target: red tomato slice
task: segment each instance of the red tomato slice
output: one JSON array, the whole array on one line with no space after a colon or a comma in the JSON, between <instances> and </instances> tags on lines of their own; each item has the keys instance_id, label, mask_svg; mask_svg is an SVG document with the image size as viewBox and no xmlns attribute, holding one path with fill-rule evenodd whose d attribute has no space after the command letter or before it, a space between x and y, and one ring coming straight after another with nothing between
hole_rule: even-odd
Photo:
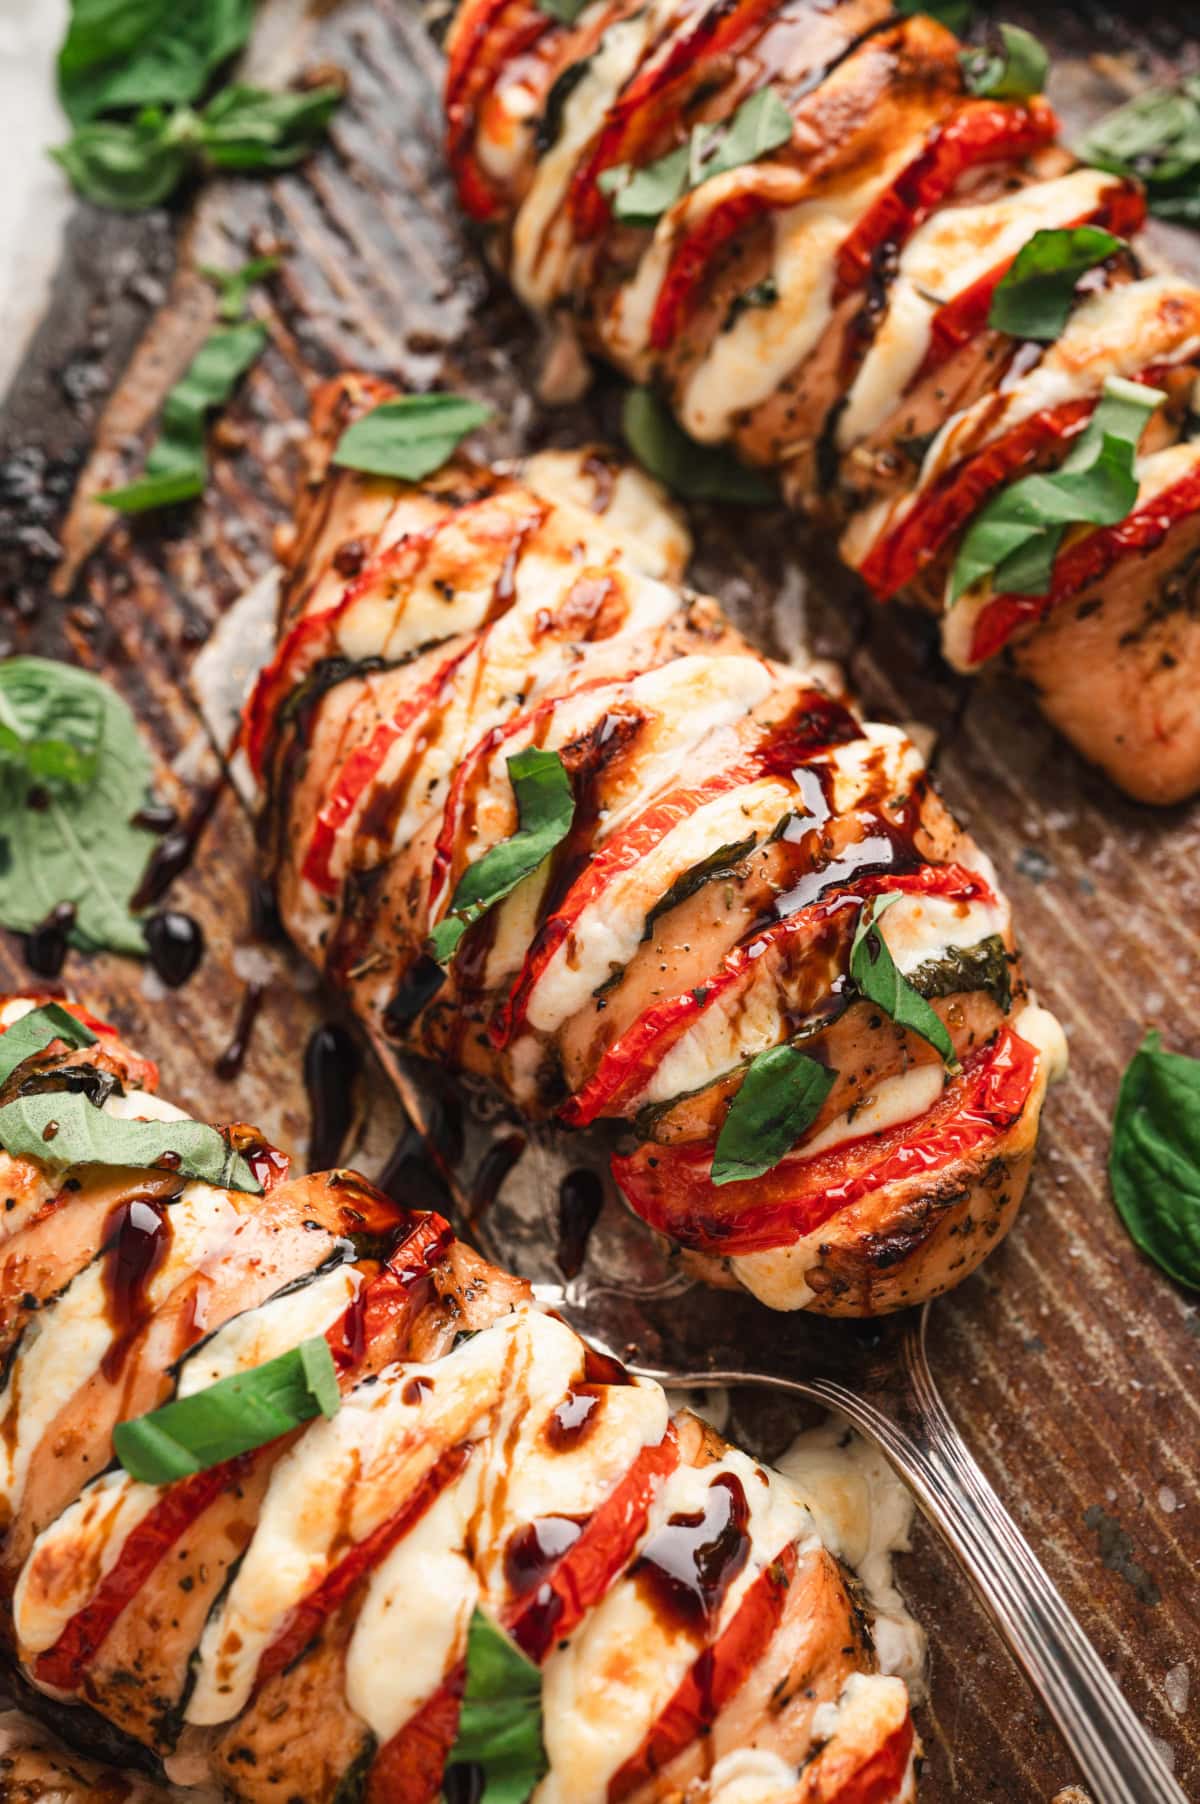
<instances>
[{"instance_id":1,"label":"red tomato slice","mask_svg":"<svg viewBox=\"0 0 1200 1804\"><path fill-rule=\"evenodd\" d=\"M836 1792L836 1804L891 1804L906 1773L914 1740L914 1730L911 1717L906 1717L904 1721L850 1778Z\"/></svg>"},{"instance_id":2,"label":"red tomato slice","mask_svg":"<svg viewBox=\"0 0 1200 1804\"><path fill-rule=\"evenodd\" d=\"M1023 1112L1037 1073L1040 1055L1005 1024L991 1042L972 1056L935 1105L920 1118L809 1157L790 1155L762 1177L718 1187L711 1184L712 1143L690 1143L669 1147L647 1143L631 1156L613 1158L612 1171L631 1208L652 1226L687 1247L733 1255L762 1251L808 1235L837 1213L886 1184L935 1173L1007 1133Z\"/></svg>"},{"instance_id":3,"label":"red tomato slice","mask_svg":"<svg viewBox=\"0 0 1200 1804\"><path fill-rule=\"evenodd\" d=\"M668 350L704 293L703 278L722 248L769 208L769 203L762 194L750 192L731 196L711 209L696 228L684 236L674 250L657 299L651 322L650 343L656 351Z\"/></svg>"},{"instance_id":4,"label":"red tomato slice","mask_svg":"<svg viewBox=\"0 0 1200 1804\"><path fill-rule=\"evenodd\" d=\"M507 64L524 53L552 30L561 29L550 16L528 0L481 0L461 10L455 26L444 96L446 120L446 155L457 181L462 204L470 216L483 223L495 216L500 207L500 198L481 166L473 144L481 106Z\"/></svg>"},{"instance_id":5,"label":"red tomato slice","mask_svg":"<svg viewBox=\"0 0 1200 1804\"><path fill-rule=\"evenodd\" d=\"M664 1439L655 1446L644 1447L623 1480L589 1520L580 1536L561 1558L548 1579L506 1616L505 1629L531 1660L541 1664L557 1641L569 1636L590 1608L600 1601L629 1562L645 1528L649 1510L660 1485L679 1464L679 1450L674 1430L669 1425Z\"/></svg>"},{"instance_id":6,"label":"red tomato slice","mask_svg":"<svg viewBox=\"0 0 1200 1804\"><path fill-rule=\"evenodd\" d=\"M439 1690L377 1754L367 1779L366 1804L433 1804L441 1795L443 1775L458 1732L461 1702L466 1680L465 1661L456 1667Z\"/></svg>"},{"instance_id":7,"label":"red tomato slice","mask_svg":"<svg viewBox=\"0 0 1200 1804\"><path fill-rule=\"evenodd\" d=\"M608 1804L619 1804L649 1782L698 1737L704 1735L745 1681L755 1664L763 1657L779 1625L797 1565L796 1545L790 1544L753 1580L728 1624L713 1644L703 1650L638 1749L613 1775L608 1786Z\"/></svg>"},{"instance_id":8,"label":"red tomato slice","mask_svg":"<svg viewBox=\"0 0 1200 1804\"><path fill-rule=\"evenodd\" d=\"M601 1115L619 1113L640 1095L669 1049L692 1023L739 981L751 981L759 961L768 947L798 935L815 938L839 912L884 889L941 896L963 900L995 899L983 878L953 863L943 866L924 866L916 872L866 876L769 927L729 953L718 970L701 985L648 1008L605 1052L594 1074L558 1111L559 1118L572 1127L588 1125Z\"/></svg>"},{"instance_id":9,"label":"red tomato slice","mask_svg":"<svg viewBox=\"0 0 1200 1804\"><path fill-rule=\"evenodd\" d=\"M1117 525L1092 532L1069 547L1056 562L1049 594L1042 596L1003 594L993 596L976 618L970 651L971 663L981 663L996 655L1020 628L1029 625L1100 578L1123 557L1155 549L1176 526L1200 510L1200 465Z\"/></svg>"}]
</instances>

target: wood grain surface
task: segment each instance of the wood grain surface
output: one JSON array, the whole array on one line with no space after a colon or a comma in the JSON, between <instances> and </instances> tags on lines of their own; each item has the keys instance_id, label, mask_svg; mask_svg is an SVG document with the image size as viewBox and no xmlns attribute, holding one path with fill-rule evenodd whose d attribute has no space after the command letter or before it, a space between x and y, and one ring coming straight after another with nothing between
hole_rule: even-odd
<instances>
[{"instance_id":1,"label":"wood grain surface","mask_svg":"<svg viewBox=\"0 0 1200 1804\"><path fill-rule=\"evenodd\" d=\"M464 385L496 402L495 451L613 434L617 389L603 377L579 408L550 415L533 402L536 333L486 268L457 214L439 153L438 52L425 20L402 0L357 0L310 18L283 0L264 8L261 65L276 74L333 61L351 82L328 147L302 171L272 182L210 185L183 216L122 220L81 207L73 225L52 309L0 416L0 647L64 656L106 672L130 700L162 765L161 791L186 811L220 769L201 722L188 673L223 611L271 561L272 530L287 514L308 390L339 366L367 366L417 385ZM698 513L696 584L718 595L743 627L774 653L808 648L840 658L872 714L931 727L943 792L994 858L1014 904L1033 980L1069 1032L1073 1073L1051 1096L1035 1180L1018 1227L1002 1249L934 1314L933 1356L950 1403L972 1446L1150 1728L1170 1748L1184 1792L1200 1800L1200 1486L1200 1309L1138 1256L1113 1213L1104 1180L1108 1132L1119 1073L1147 1027L1159 1026L1169 1047L1200 1054L1200 807L1153 813L1122 800L1054 738L1027 696L1001 680L962 684L942 666L925 620L871 607L794 518ZM200 1115L253 1120L303 1159L309 1129L301 1060L309 1032L338 1008L287 950L255 940L248 913L254 832L233 790L220 793L197 857L168 900L202 922L209 952L196 978L172 993L131 960L70 956L64 978L162 1064L164 1090ZM943 1550L922 1527L901 1579L931 1638L931 1698L921 1717L929 1758L924 1800L1049 1800L1075 1780L1069 1760ZM137 465L159 401L212 320L212 295L192 271L196 261L232 264L278 241L288 254L280 277L253 298L272 342L217 430L207 503L127 527L80 498ZM1059 52L1051 92L1073 125L1112 101L1136 71L1160 77L1200 61L1178 2L1130 10L1018 9ZM353 1161L376 1176L405 1128L396 1097L366 1054ZM212 1067L229 1039L247 981L271 984L241 1080L222 1084ZM1161 231L1159 247L1200 274L1200 239ZM0 935L0 984L25 980L20 943ZM436 1179L418 1153L407 1165L415 1202ZM777 1411L758 1439L785 1438L789 1422Z\"/></svg>"}]
</instances>

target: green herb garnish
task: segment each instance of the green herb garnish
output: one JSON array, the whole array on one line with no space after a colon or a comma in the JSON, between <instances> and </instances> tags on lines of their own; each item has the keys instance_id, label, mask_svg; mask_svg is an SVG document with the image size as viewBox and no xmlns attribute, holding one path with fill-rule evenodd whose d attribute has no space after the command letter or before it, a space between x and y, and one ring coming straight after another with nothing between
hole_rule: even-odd
<instances>
[{"instance_id":1,"label":"green herb garnish","mask_svg":"<svg viewBox=\"0 0 1200 1804\"><path fill-rule=\"evenodd\" d=\"M0 1084L4 1083L22 1063L44 1050L57 1040L72 1048L79 1048L96 1043L97 1036L73 1015L56 1003L50 1003L33 1009L0 1033Z\"/></svg>"},{"instance_id":2,"label":"green herb garnish","mask_svg":"<svg viewBox=\"0 0 1200 1804\"><path fill-rule=\"evenodd\" d=\"M752 833L743 840L723 845L681 873L647 913L642 938L643 942L649 939L658 920L678 907L708 883L732 877L736 874L738 865L753 851L757 843L757 833Z\"/></svg>"},{"instance_id":3,"label":"green herb garnish","mask_svg":"<svg viewBox=\"0 0 1200 1804\"><path fill-rule=\"evenodd\" d=\"M897 1025L914 1032L935 1049L952 1072L958 1070L959 1066L949 1032L931 1005L898 970L879 927L880 918L885 911L903 898L900 892L878 895L862 908L851 949L849 969L851 977L862 995L879 1006Z\"/></svg>"},{"instance_id":4,"label":"green herb garnish","mask_svg":"<svg viewBox=\"0 0 1200 1804\"><path fill-rule=\"evenodd\" d=\"M220 67L245 46L253 24L255 0L189 0L181 7L176 0L72 0L69 27L58 56L58 87L60 99L73 124L79 126L103 114L154 105L174 106L198 99Z\"/></svg>"},{"instance_id":5,"label":"green herb garnish","mask_svg":"<svg viewBox=\"0 0 1200 1804\"><path fill-rule=\"evenodd\" d=\"M624 164L602 171L597 184L611 199L614 218L625 223L650 226L685 193L716 176L758 160L766 152L791 142L793 122L790 112L774 89L767 86L748 98L725 123L693 126L686 144L640 169Z\"/></svg>"},{"instance_id":6,"label":"green herb garnish","mask_svg":"<svg viewBox=\"0 0 1200 1804\"><path fill-rule=\"evenodd\" d=\"M333 463L366 473L416 482L437 470L451 457L463 438L491 417L490 406L447 392L402 397L384 402L345 429L333 455Z\"/></svg>"},{"instance_id":7,"label":"green herb garnish","mask_svg":"<svg viewBox=\"0 0 1200 1804\"><path fill-rule=\"evenodd\" d=\"M1110 1179L1116 1208L1135 1243L1164 1271L1181 1284L1200 1290L1200 1059L1163 1052L1159 1034L1148 1034L1123 1075L1117 1104L1109 1160Z\"/></svg>"},{"instance_id":8,"label":"green herb garnish","mask_svg":"<svg viewBox=\"0 0 1200 1804\"><path fill-rule=\"evenodd\" d=\"M1022 478L991 497L966 533L953 567L950 589L951 603L990 574L995 592L1038 595L1048 593L1058 549L1069 524L1113 525L1124 519L1137 500L1138 486L1134 465L1139 441L1149 416L1165 398L1161 391L1118 378L1110 378L1085 434L1057 471Z\"/></svg>"},{"instance_id":9,"label":"green herb garnish","mask_svg":"<svg viewBox=\"0 0 1200 1804\"><path fill-rule=\"evenodd\" d=\"M591 0L536 0L539 10L561 23L574 24Z\"/></svg>"},{"instance_id":10,"label":"green herb garnish","mask_svg":"<svg viewBox=\"0 0 1200 1804\"><path fill-rule=\"evenodd\" d=\"M1151 88L1101 119L1078 148L1082 159L1116 174L1135 177L1145 184L1150 211L1161 217L1191 224L1200 223L1200 76L1194 75L1175 88Z\"/></svg>"},{"instance_id":11,"label":"green herb garnish","mask_svg":"<svg viewBox=\"0 0 1200 1804\"><path fill-rule=\"evenodd\" d=\"M967 49L960 53L964 82L970 92L981 97L1016 100L1029 98L1043 91L1050 59L1044 47L1032 33L1018 26L1001 23L989 30L984 45Z\"/></svg>"},{"instance_id":12,"label":"green herb garnish","mask_svg":"<svg viewBox=\"0 0 1200 1804\"><path fill-rule=\"evenodd\" d=\"M774 1168L818 1115L838 1074L792 1046L784 1044L763 1052L752 1061L728 1111L715 1147L711 1178L714 1185L753 1179Z\"/></svg>"},{"instance_id":13,"label":"green herb garnish","mask_svg":"<svg viewBox=\"0 0 1200 1804\"><path fill-rule=\"evenodd\" d=\"M1087 225L1075 228L1040 230L1028 241L994 291L988 316L988 326L1023 339L1047 343L1057 340L1065 327L1075 302L1077 285L1082 276L1126 247L1124 240L1098 227Z\"/></svg>"},{"instance_id":14,"label":"green herb garnish","mask_svg":"<svg viewBox=\"0 0 1200 1804\"><path fill-rule=\"evenodd\" d=\"M463 872L446 915L432 930L428 943L434 959L443 964L452 956L467 929L538 869L569 833L576 808L570 780L558 752L529 747L506 760L517 806L519 828L511 837L493 846Z\"/></svg>"},{"instance_id":15,"label":"green herb garnish","mask_svg":"<svg viewBox=\"0 0 1200 1804\"><path fill-rule=\"evenodd\" d=\"M281 265L282 259L277 255L268 255L249 260L238 268L229 270L207 265L198 265L199 273L216 288L219 296L218 315L223 322L234 325L246 317L250 288L276 272Z\"/></svg>"},{"instance_id":16,"label":"green herb garnish","mask_svg":"<svg viewBox=\"0 0 1200 1804\"><path fill-rule=\"evenodd\" d=\"M525 1804L548 1767L542 1736L542 1678L538 1668L477 1607L468 1632L466 1684L456 1740L449 1758L449 1765L472 1764L483 1770L484 1783L478 1804Z\"/></svg>"},{"instance_id":17,"label":"green herb garnish","mask_svg":"<svg viewBox=\"0 0 1200 1804\"><path fill-rule=\"evenodd\" d=\"M262 1187L245 1158L213 1126L188 1120L170 1121L126 1119L105 1113L79 1092L24 1096L0 1107L0 1145L13 1156L33 1159L58 1169L94 1165L169 1170L186 1178L250 1194L261 1194Z\"/></svg>"},{"instance_id":18,"label":"green herb garnish","mask_svg":"<svg viewBox=\"0 0 1200 1804\"><path fill-rule=\"evenodd\" d=\"M622 420L624 435L638 462L676 495L689 500L712 500L768 505L779 501L778 487L761 472L750 468L722 449L698 444L683 431L651 389L633 388L625 396Z\"/></svg>"},{"instance_id":19,"label":"green herb garnish","mask_svg":"<svg viewBox=\"0 0 1200 1804\"><path fill-rule=\"evenodd\" d=\"M143 1416L115 1425L112 1442L120 1464L138 1481L155 1485L169 1484L268 1444L319 1415L332 1418L341 1406L335 1366L326 1339L316 1336L261 1366L231 1376Z\"/></svg>"},{"instance_id":20,"label":"green herb garnish","mask_svg":"<svg viewBox=\"0 0 1200 1804\"><path fill-rule=\"evenodd\" d=\"M144 932L128 906L155 842L149 831L132 823L149 793L153 767L129 708L112 688L86 671L54 661L23 657L0 661L0 923L16 932L31 932L58 903L71 902L76 910L70 943L88 951L103 948L144 955Z\"/></svg>"}]
</instances>

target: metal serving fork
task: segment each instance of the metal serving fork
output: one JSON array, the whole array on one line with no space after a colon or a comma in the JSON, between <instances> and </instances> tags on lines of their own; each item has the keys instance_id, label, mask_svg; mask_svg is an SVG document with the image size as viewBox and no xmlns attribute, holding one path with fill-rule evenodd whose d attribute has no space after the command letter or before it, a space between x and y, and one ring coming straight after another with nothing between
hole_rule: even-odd
<instances>
[{"instance_id":1,"label":"metal serving fork","mask_svg":"<svg viewBox=\"0 0 1200 1804\"><path fill-rule=\"evenodd\" d=\"M488 1256L531 1280L539 1302L557 1311L585 1340L635 1373L677 1388L757 1386L838 1410L886 1455L958 1561L1014 1658L1055 1722L1095 1804L1188 1804L1155 1746L961 1437L935 1385L925 1350L929 1306L866 1324L771 1312L743 1292L717 1292L688 1278L677 1261L610 1193L603 1136L536 1129L493 1199L490 1185L464 1183L462 1174L485 1165L497 1124L484 1118L468 1122L464 1157L443 1173L459 1211L458 1228ZM567 1175L575 1186L603 1199L578 1270L566 1277L561 1264L560 1196ZM429 1078L423 1068L400 1060L386 1043L376 1043L379 1056L419 1127L430 1120ZM512 1142L513 1121L503 1119L505 1143Z\"/></svg>"}]
</instances>

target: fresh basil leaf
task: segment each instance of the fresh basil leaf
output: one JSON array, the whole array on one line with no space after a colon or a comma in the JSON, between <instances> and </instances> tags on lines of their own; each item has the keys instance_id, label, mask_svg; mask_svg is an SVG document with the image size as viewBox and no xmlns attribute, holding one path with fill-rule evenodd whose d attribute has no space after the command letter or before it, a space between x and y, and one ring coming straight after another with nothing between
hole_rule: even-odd
<instances>
[{"instance_id":1,"label":"fresh basil leaf","mask_svg":"<svg viewBox=\"0 0 1200 1804\"><path fill-rule=\"evenodd\" d=\"M1043 92L1050 60L1046 49L1032 33L1018 26L1001 23L989 29L985 45L969 48L959 54L966 88L976 96L1003 99L1026 99Z\"/></svg>"},{"instance_id":2,"label":"fresh basil leaf","mask_svg":"<svg viewBox=\"0 0 1200 1804\"><path fill-rule=\"evenodd\" d=\"M485 422L492 414L489 406L455 394L438 392L406 396L384 402L345 429L333 454L333 463L370 474L417 482L440 468L454 453L462 439Z\"/></svg>"},{"instance_id":3,"label":"fresh basil leaf","mask_svg":"<svg viewBox=\"0 0 1200 1804\"><path fill-rule=\"evenodd\" d=\"M1023 339L1047 343L1057 340L1065 327L1075 302L1077 285L1082 276L1124 248L1126 241L1098 227L1087 225L1075 228L1040 230L1028 241L994 291L988 317L988 326Z\"/></svg>"},{"instance_id":4,"label":"fresh basil leaf","mask_svg":"<svg viewBox=\"0 0 1200 1804\"><path fill-rule=\"evenodd\" d=\"M21 1064L58 1040L70 1048L80 1048L96 1043L97 1036L74 1016L56 1003L48 1003L27 1013L0 1034L0 1085L6 1082Z\"/></svg>"},{"instance_id":5,"label":"fresh basil leaf","mask_svg":"<svg viewBox=\"0 0 1200 1804\"><path fill-rule=\"evenodd\" d=\"M275 170L290 167L309 154L324 133L343 96L342 88L332 84L301 91L272 92L235 83L220 91L201 114L201 146L206 165L225 170Z\"/></svg>"},{"instance_id":6,"label":"fresh basil leaf","mask_svg":"<svg viewBox=\"0 0 1200 1804\"><path fill-rule=\"evenodd\" d=\"M525 1804L548 1767L542 1736L542 1682L540 1670L476 1607L468 1633L466 1683L458 1729L449 1764L473 1764L483 1769L484 1785L477 1804Z\"/></svg>"},{"instance_id":7,"label":"fresh basil leaf","mask_svg":"<svg viewBox=\"0 0 1200 1804\"><path fill-rule=\"evenodd\" d=\"M102 492L95 498L122 512L140 512L199 496L206 484L205 419L208 411L227 403L241 375L256 359L267 341L267 330L261 323L246 323L214 331L199 350L181 381L167 395L159 435L147 457L143 477L123 488Z\"/></svg>"},{"instance_id":8,"label":"fresh basil leaf","mask_svg":"<svg viewBox=\"0 0 1200 1804\"><path fill-rule=\"evenodd\" d=\"M147 799L153 768L129 709L114 690L90 673L49 659L17 658L0 662L0 706L7 707L9 728L16 696L22 736L39 709L48 721L61 706L61 722L80 722L98 705L101 722L90 776L76 785L45 786L30 768L0 759L0 925L28 934L60 903L71 902L77 909L71 943L87 951L105 947L144 956L144 934L128 905L155 842L152 834L132 821Z\"/></svg>"},{"instance_id":9,"label":"fresh basil leaf","mask_svg":"<svg viewBox=\"0 0 1200 1804\"><path fill-rule=\"evenodd\" d=\"M156 109L145 109L131 124L99 121L79 128L66 144L52 148L49 153L62 166L77 193L96 204L115 211L144 211L166 201L195 164L200 131L198 116L186 108L167 115Z\"/></svg>"},{"instance_id":10,"label":"fresh basil leaf","mask_svg":"<svg viewBox=\"0 0 1200 1804\"><path fill-rule=\"evenodd\" d=\"M964 35L972 23L973 7L971 0L915 0L895 0L894 10L902 16L912 16L923 13L934 18L959 36Z\"/></svg>"},{"instance_id":11,"label":"fresh basil leaf","mask_svg":"<svg viewBox=\"0 0 1200 1804\"><path fill-rule=\"evenodd\" d=\"M625 396L622 419L624 435L637 461L675 494L688 500L713 500L769 505L779 501L778 488L765 474L742 464L734 455L719 448L701 445L686 435L652 391L646 388L633 388Z\"/></svg>"},{"instance_id":12,"label":"fresh basil leaf","mask_svg":"<svg viewBox=\"0 0 1200 1804\"><path fill-rule=\"evenodd\" d=\"M1117 174L1135 177L1145 184L1150 210L1161 217L1189 223L1200 223L1200 78L1193 76L1176 88L1150 88L1099 121L1079 147L1080 158Z\"/></svg>"},{"instance_id":13,"label":"fresh basil leaf","mask_svg":"<svg viewBox=\"0 0 1200 1804\"><path fill-rule=\"evenodd\" d=\"M711 1175L714 1186L755 1178L774 1168L815 1120L838 1075L794 1046L782 1045L763 1052L753 1060L727 1114L716 1143Z\"/></svg>"},{"instance_id":14,"label":"fresh basil leaf","mask_svg":"<svg viewBox=\"0 0 1200 1804\"><path fill-rule=\"evenodd\" d=\"M279 255L268 255L249 260L239 268L230 270L208 265L198 265L199 272L217 291L219 296L218 315L226 324L240 323L246 316L250 288L270 276L280 268L282 260Z\"/></svg>"},{"instance_id":15,"label":"fresh basil leaf","mask_svg":"<svg viewBox=\"0 0 1200 1804\"><path fill-rule=\"evenodd\" d=\"M125 111L148 105L178 105L200 97L217 69L243 47L251 33L255 0L191 0L182 8L172 0L72 0L70 24L58 56L58 92L68 116L78 126L104 113Z\"/></svg>"},{"instance_id":16,"label":"fresh basil leaf","mask_svg":"<svg viewBox=\"0 0 1200 1804\"><path fill-rule=\"evenodd\" d=\"M979 991L988 992L1003 1012L1008 1013L1012 997L1010 956L1000 935L991 935L971 946L948 948L938 959L925 962L909 974L910 985L927 1000Z\"/></svg>"},{"instance_id":17,"label":"fresh basil leaf","mask_svg":"<svg viewBox=\"0 0 1200 1804\"><path fill-rule=\"evenodd\" d=\"M540 11L564 24L573 24L589 4L589 0L536 0Z\"/></svg>"},{"instance_id":18,"label":"fresh basil leaf","mask_svg":"<svg viewBox=\"0 0 1200 1804\"><path fill-rule=\"evenodd\" d=\"M55 791L88 786L96 776L103 726L103 699L98 685L64 685L56 679L59 666L37 659L14 658L0 661L0 772L7 766L28 775L36 783Z\"/></svg>"},{"instance_id":19,"label":"fresh basil leaf","mask_svg":"<svg viewBox=\"0 0 1200 1804\"><path fill-rule=\"evenodd\" d=\"M752 833L745 839L722 846L681 873L645 916L642 941L650 939L655 923L680 905L708 883L734 875L737 865L755 849L758 834Z\"/></svg>"},{"instance_id":20,"label":"fresh basil leaf","mask_svg":"<svg viewBox=\"0 0 1200 1804\"><path fill-rule=\"evenodd\" d=\"M495 845L464 870L447 913L431 932L428 943L434 958L443 964L452 956L466 930L542 865L570 831L576 809L570 780L558 752L529 747L506 760L517 806L519 826L515 835Z\"/></svg>"},{"instance_id":21,"label":"fresh basil leaf","mask_svg":"<svg viewBox=\"0 0 1200 1804\"><path fill-rule=\"evenodd\" d=\"M879 927L880 916L903 897L899 892L880 894L862 908L852 945L849 968L851 977L862 995L879 1006L898 1025L916 1033L936 1050L951 1071L959 1069L951 1037L943 1022L929 1003L898 970Z\"/></svg>"},{"instance_id":22,"label":"fresh basil leaf","mask_svg":"<svg viewBox=\"0 0 1200 1804\"><path fill-rule=\"evenodd\" d=\"M320 1415L331 1419L341 1406L335 1367L327 1341L320 1335L262 1365L233 1375L138 1418L116 1424L113 1433L114 1450L122 1467L141 1483L167 1485L263 1446Z\"/></svg>"},{"instance_id":23,"label":"fresh basil leaf","mask_svg":"<svg viewBox=\"0 0 1200 1804\"><path fill-rule=\"evenodd\" d=\"M990 498L967 531L951 570L950 603L990 574L995 592L1040 595L1049 590L1054 563L1066 527L1073 524L1113 525L1124 519L1136 501L1138 489L1135 464L1138 443L1149 416L1165 398L1163 392L1118 378L1110 378L1087 429L1058 471L1032 475L1009 485Z\"/></svg>"},{"instance_id":24,"label":"fresh basil leaf","mask_svg":"<svg viewBox=\"0 0 1200 1804\"><path fill-rule=\"evenodd\" d=\"M1148 1034L1123 1075L1115 1114L1109 1161L1110 1180L1116 1208L1136 1245L1179 1283L1200 1290L1200 1059L1162 1052L1160 1035Z\"/></svg>"},{"instance_id":25,"label":"fresh basil leaf","mask_svg":"<svg viewBox=\"0 0 1200 1804\"><path fill-rule=\"evenodd\" d=\"M791 142L794 120L776 90L768 86L744 100L727 122L693 127L687 143L642 168L621 164L602 172L597 181L601 191L610 196L614 218L624 223L649 227L685 193L714 177L753 162L772 149Z\"/></svg>"},{"instance_id":26,"label":"fresh basil leaf","mask_svg":"<svg viewBox=\"0 0 1200 1804\"><path fill-rule=\"evenodd\" d=\"M191 1179L251 1194L261 1194L262 1187L245 1158L234 1151L218 1129L193 1121L132 1120L107 1115L80 1093L51 1093L19 1098L0 1107L0 1144L13 1156L33 1159L60 1169L86 1164L169 1169Z\"/></svg>"}]
</instances>

